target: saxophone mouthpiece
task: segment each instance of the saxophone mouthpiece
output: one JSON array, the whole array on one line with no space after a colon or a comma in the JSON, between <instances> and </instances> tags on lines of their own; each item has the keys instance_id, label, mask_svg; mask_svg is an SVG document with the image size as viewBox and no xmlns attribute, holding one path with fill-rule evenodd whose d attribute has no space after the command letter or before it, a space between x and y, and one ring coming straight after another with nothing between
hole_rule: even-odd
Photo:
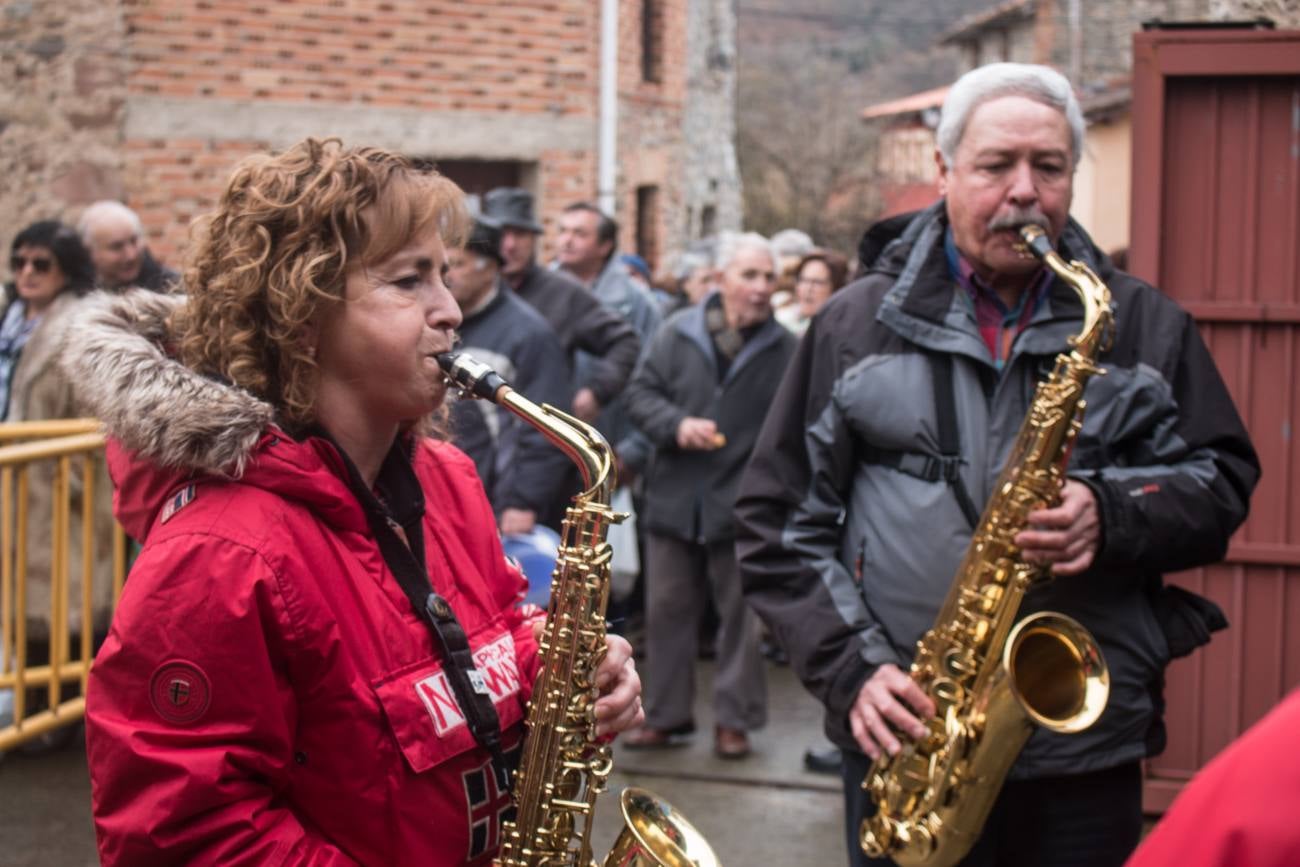
<instances>
[{"instance_id":1,"label":"saxophone mouthpiece","mask_svg":"<svg viewBox=\"0 0 1300 867\"><path fill-rule=\"evenodd\" d=\"M1019 233L1022 240L1024 250L1031 253L1041 260L1046 258L1048 254L1052 252L1052 246L1051 241L1046 232L1042 227L1036 224L1027 224L1020 227Z\"/></svg>"},{"instance_id":2,"label":"saxophone mouthpiece","mask_svg":"<svg viewBox=\"0 0 1300 867\"><path fill-rule=\"evenodd\" d=\"M437 355L436 360L450 382L468 395L495 402L502 388L509 389L509 384L489 366L462 352L445 352Z\"/></svg>"}]
</instances>

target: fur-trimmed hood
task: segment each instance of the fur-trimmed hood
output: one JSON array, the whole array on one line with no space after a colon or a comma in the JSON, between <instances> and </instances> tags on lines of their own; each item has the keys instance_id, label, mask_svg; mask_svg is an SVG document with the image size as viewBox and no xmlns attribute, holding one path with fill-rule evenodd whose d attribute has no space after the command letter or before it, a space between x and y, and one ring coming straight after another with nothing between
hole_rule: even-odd
<instances>
[{"instance_id":1,"label":"fur-trimmed hood","mask_svg":"<svg viewBox=\"0 0 1300 867\"><path fill-rule=\"evenodd\" d=\"M167 469L240 477L256 444L274 422L273 406L243 390L195 373L167 354L169 317L186 302L184 297L134 288L122 294L95 292L85 298L70 319L72 340L61 362L85 406L105 424L108 434L131 452Z\"/></svg>"},{"instance_id":2,"label":"fur-trimmed hood","mask_svg":"<svg viewBox=\"0 0 1300 867\"><path fill-rule=\"evenodd\" d=\"M138 289L119 295L98 292L86 298L71 324L73 337L61 362L89 410L103 421L110 438L106 455L115 487L115 515L130 535L143 541L165 503L188 484L209 481L233 481L274 492L278 497L302 503L331 525L365 531L365 516L345 482L342 460L332 444L316 436L295 441L276 426L274 407L240 388L197 374L168 354L168 320L185 298Z\"/></svg>"}]
</instances>

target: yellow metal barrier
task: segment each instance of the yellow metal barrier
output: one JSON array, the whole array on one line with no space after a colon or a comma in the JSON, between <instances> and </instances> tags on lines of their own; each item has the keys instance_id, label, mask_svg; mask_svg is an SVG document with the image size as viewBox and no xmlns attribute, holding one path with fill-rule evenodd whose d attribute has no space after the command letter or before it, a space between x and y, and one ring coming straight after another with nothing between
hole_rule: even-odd
<instances>
[{"instance_id":1,"label":"yellow metal barrier","mask_svg":"<svg viewBox=\"0 0 1300 867\"><path fill-rule=\"evenodd\" d=\"M52 730L78 722L84 714L85 685L94 651L96 612L96 565L111 556L112 576L111 612L116 606L125 577L126 539L114 522L110 552L96 542L96 500L109 494L99 477L104 458L104 435L93 418L0 424L0 447L0 697L7 693L12 702L13 721L0 727L0 753ZM52 465L51 510L47 517L29 514L30 471ZM29 530L40 520L48 520L50 545L48 573L30 574ZM48 658L29 665L29 619L48 616ZM80 599L73 602L70 581L74 523L80 524ZM35 612L28 603L32 581L49 583L49 611ZM79 517L73 514L73 499L80 499ZM79 614L79 628L74 631L71 619Z\"/></svg>"}]
</instances>

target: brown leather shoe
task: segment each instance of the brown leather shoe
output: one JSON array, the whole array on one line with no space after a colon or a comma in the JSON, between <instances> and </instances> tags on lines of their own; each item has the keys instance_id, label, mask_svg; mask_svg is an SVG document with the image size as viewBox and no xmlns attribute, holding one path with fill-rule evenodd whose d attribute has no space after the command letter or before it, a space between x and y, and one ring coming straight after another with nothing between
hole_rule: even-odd
<instances>
[{"instance_id":1,"label":"brown leather shoe","mask_svg":"<svg viewBox=\"0 0 1300 867\"><path fill-rule=\"evenodd\" d=\"M686 734L676 730L667 730L645 726L622 735L618 742L628 749L659 749L684 746L688 741Z\"/></svg>"},{"instance_id":2,"label":"brown leather shoe","mask_svg":"<svg viewBox=\"0 0 1300 867\"><path fill-rule=\"evenodd\" d=\"M746 757L751 751L751 746L745 731L718 725L715 730L714 752L718 757L726 759L738 759Z\"/></svg>"}]
</instances>

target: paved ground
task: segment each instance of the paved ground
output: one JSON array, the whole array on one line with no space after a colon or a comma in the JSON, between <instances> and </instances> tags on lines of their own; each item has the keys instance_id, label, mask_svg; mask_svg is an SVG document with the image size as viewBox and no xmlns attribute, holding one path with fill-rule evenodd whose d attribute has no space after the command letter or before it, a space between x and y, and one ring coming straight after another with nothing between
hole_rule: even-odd
<instances>
[{"instance_id":1,"label":"paved ground","mask_svg":"<svg viewBox=\"0 0 1300 867\"><path fill-rule=\"evenodd\" d=\"M702 732L690 746L646 753L616 749L611 791L598 801L594 845L603 857L617 832L618 792L630 784L645 787L673 805L703 833L724 865L840 865L844 863L841 797L839 779L805 773L800 760L806 746L823 745L818 708L785 668L771 668L771 723L754 737L755 754L744 761L722 761L711 753L712 718L706 701L697 701L697 722ZM68 748L38 756L15 754L0 759L0 867L89 867L96 863L84 750L76 741ZM698 680L706 698L710 665L702 664Z\"/></svg>"}]
</instances>

